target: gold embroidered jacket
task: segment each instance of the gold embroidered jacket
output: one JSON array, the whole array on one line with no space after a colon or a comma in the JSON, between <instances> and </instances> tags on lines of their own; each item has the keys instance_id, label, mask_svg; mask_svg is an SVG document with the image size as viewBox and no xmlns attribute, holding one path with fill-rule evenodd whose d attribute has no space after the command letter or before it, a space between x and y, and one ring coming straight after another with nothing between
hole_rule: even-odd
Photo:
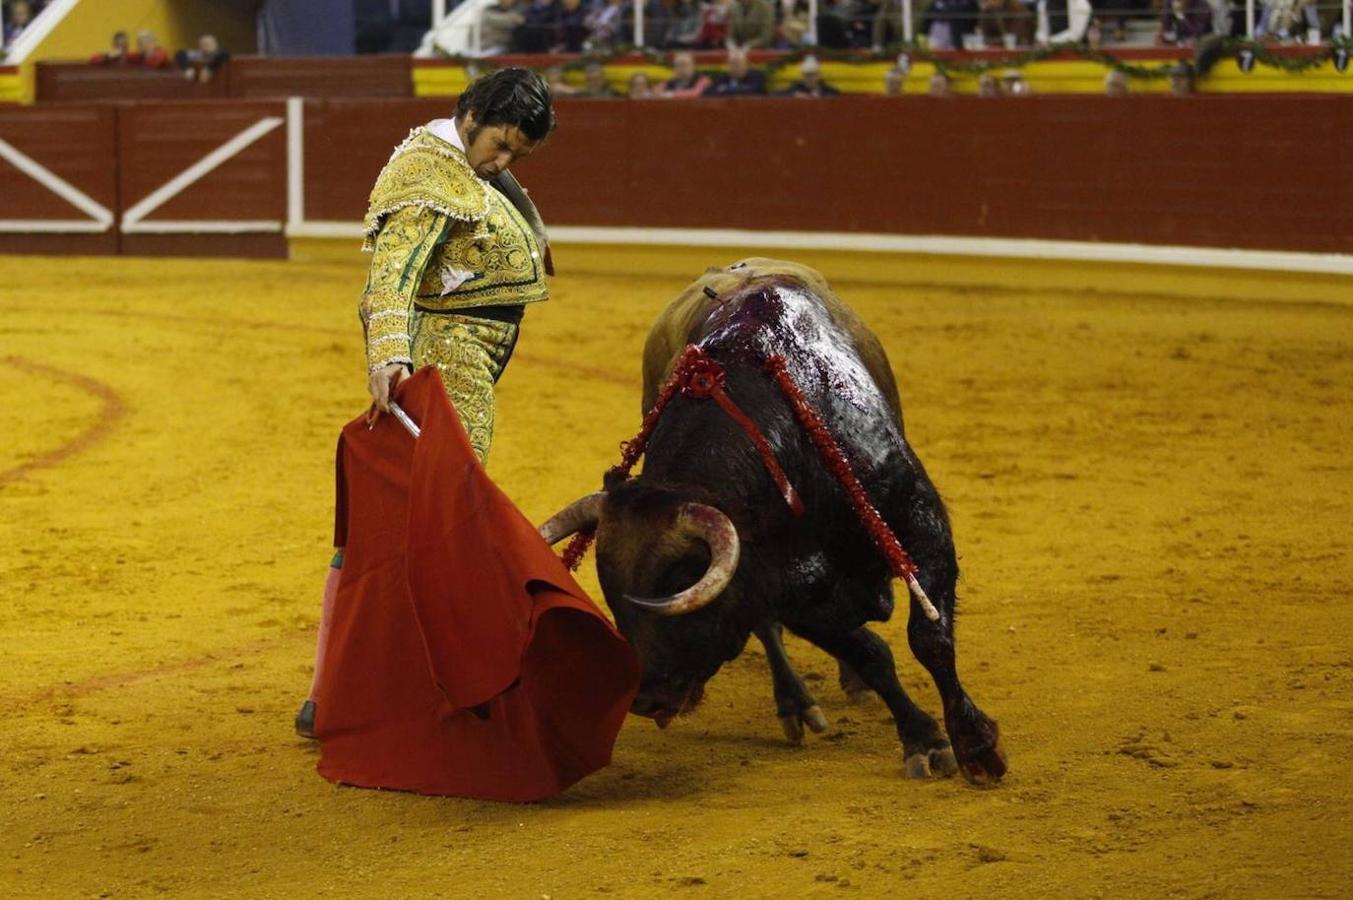
<instances>
[{"instance_id":1,"label":"gold embroidered jacket","mask_svg":"<svg viewBox=\"0 0 1353 900\"><path fill-rule=\"evenodd\" d=\"M359 311L366 333L368 366L372 370L397 361L412 365L410 322L414 307L439 312L457 310L472 315L476 306L527 304L548 298L542 249L536 235L519 210L488 183L476 176L461 150L419 127L397 148L375 182L364 224L364 249L373 255Z\"/></svg>"}]
</instances>

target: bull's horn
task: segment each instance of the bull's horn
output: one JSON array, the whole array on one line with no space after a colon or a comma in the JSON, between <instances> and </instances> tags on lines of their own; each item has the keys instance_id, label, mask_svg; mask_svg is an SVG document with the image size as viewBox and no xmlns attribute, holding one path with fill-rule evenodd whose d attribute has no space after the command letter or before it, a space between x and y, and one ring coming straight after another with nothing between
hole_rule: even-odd
<instances>
[{"instance_id":1,"label":"bull's horn","mask_svg":"<svg viewBox=\"0 0 1353 900\"><path fill-rule=\"evenodd\" d=\"M712 506L687 502L679 508L676 526L681 532L696 537L706 543L710 550L711 560L706 572L694 585L672 596L660 598L639 598L627 595L626 599L630 602L664 616L675 616L693 612L705 606L721 594L733 577L739 561L740 544L736 528L723 512Z\"/></svg>"},{"instance_id":2,"label":"bull's horn","mask_svg":"<svg viewBox=\"0 0 1353 900\"><path fill-rule=\"evenodd\" d=\"M553 516L538 528L539 533L546 542L551 545L579 531L593 527L600 521L604 501L606 496L605 492L595 492L576 500Z\"/></svg>"}]
</instances>

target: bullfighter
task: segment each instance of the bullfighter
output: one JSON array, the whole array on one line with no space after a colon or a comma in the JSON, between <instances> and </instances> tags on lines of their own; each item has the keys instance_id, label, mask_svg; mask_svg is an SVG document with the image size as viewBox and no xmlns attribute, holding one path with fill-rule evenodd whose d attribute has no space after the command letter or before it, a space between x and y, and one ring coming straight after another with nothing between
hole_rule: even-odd
<instances>
[{"instance_id":1,"label":"bullfighter","mask_svg":"<svg viewBox=\"0 0 1353 900\"><path fill-rule=\"evenodd\" d=\"M372 400L368 424L387 412L396 387L416 369L435 367L481 464L489 453L495 418L494 386L512 355L526 304L548 299L547 274L552 274L545 229L534 206L508 169L538 149L556 126L549 88L536 73L511 67L477 79L460 95L454 119L438 119L415 129L395 150L375 182L364 223L364 250L373 253L359 311L365 334L368 387ZM343 554L339 548L327 574L312 689L294 720L297 733L313 738L317 697Z\"/></svg>"}]
</instances>

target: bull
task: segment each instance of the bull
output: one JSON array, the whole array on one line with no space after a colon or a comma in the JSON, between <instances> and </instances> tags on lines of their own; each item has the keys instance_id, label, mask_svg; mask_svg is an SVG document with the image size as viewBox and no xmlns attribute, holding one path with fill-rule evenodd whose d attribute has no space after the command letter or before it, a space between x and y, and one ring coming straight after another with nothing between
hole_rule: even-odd
<instances>
[{"instance_id":1,"label":"bull","mask_svg":"<svg viewBox=\"0 0 1353 900\"><path fill-rule=\"evenodd\" d=\"M753 259L708 270L662 312L648 337L643 358L643 410L651 410L690 344L719 366L730 408L680 391L671 396L650 432L642 474L632 478L612 470L602 491L575 501L540 527L551 544L581 530L595 529L598 578L616 623L642 659L643 676L631 711L663 725L697 707L707 681L756 634L766 646L778 710L791 738L826 726L824 716L783 653L781 626L837 658L846 689L864 687L880 695L895 719L908 778L962 773L973 782L998 781L1007 770L996 723L977 707L958 680L953 629L957 561L945 505L905 436L899 393L886 354L874 333L835 295L819 272L787 261ZM910 699L898 681L890 648L866 623L887 620L893 611L892 574L840 480L832 476L781 386L767 372L775 357L833 436L873 506L912 557L921 590L911 593L907 642L933 679L942 701L945 729ZM918 594L933 604L929 616Z\"/></svg>"}]
</instances>

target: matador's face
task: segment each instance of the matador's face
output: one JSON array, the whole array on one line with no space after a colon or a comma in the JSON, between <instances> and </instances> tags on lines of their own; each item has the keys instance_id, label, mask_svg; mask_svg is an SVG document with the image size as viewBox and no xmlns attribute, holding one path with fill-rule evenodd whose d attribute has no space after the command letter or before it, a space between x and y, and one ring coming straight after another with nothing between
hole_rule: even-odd
<instances>
[{"instance_id":1,"label":"matador's face","mask_svg":"<svg viewBox=\"0 0 1353 900\"><path fill-rule=\"evenodd\" d=\"M528 139L516 125L500 125L478 126L475 122L473 113L466 113L464 122L458 122L466 149L467 160L477 175L485 180L490 179L507 170L513 163L530 155L541 142L534 142Z\"/></svg>"}]
</instances>

